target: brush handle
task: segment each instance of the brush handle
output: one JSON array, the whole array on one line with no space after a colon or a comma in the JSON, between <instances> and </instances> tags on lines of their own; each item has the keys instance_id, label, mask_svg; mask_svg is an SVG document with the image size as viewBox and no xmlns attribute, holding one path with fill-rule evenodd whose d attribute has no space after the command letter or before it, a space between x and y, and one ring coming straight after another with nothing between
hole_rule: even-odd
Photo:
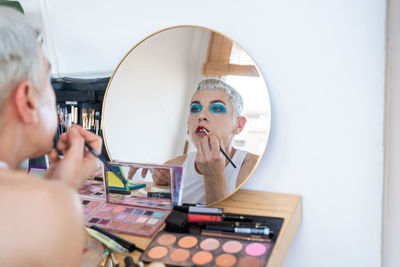
<instances>
[{"instance_id":1,"label":"brush handle","mask_svg":"<svg viewBox=\"0 0 400 267\"><path fill-rule=\"evenodd\" d=\"M231 159L226 153L221 146L219 146L220 150L226 158L232 165L235 169L236 167L236 166ZM200 130L204 132L208 135L210 133L204 128Z\"/></svg>"},{"instance_id":2,"label":"brush handle","mask_svg":"<svg viewBox=\"0 0 400 267\"><path fill-rule=\"evenodd\" d=\"M121 175L115 171L112 167L102 155L100 154L85 141L85 147L94 155L103 163L106 169L114 173L121 181L125 185L127 185L127 181ZM58 118L59 123L67 129L69 130L71 128L67 125L66 125L64 121L59 117Z\"/></svg>"},{"instance_id":3,"label":"brush handle","mask_svg":"<svg viewBox=\"0 0 400 267\"><path fill-rule=\"evenodd\" d=\"M106 169L112 172L122 181L125 186L127 183L126 179L125 179L118 173L112 167L104 158L101 154L100 154L86 142L85 141L85 145L88 150L100 160L101 160L104 165Z\"/></svg>"},{"instance_id":4,"label":"brush handle","mask_svg":"<svg viewBox=\"0 0 400 267\"><path fill-rule=\"evenodd\" d=\"M236 166L231 159L222 148L221 146L219 147L221 152L223 153L227 160L231 163L234 168L236 168Z\"/></svg>"}]
</instances>

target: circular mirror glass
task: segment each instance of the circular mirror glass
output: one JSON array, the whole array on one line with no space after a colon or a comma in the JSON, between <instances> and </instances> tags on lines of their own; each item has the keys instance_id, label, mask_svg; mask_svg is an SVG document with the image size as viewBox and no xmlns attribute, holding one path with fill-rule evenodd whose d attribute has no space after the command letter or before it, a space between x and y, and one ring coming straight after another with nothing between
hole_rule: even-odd
<instances>
[{"instance_id":1,"label":"circular mirror glass","mask_svg":"<svg viewBox=\"0 0 400 267\"><path fill-rule=\"evenodd\" d=\"M117 161L179 165L184 165L182 192L182 202L210 204L223 199L237 190L251 175L265 149L268 139L270 127L270 105L267 87L263 78L254 61L243 48L226 36L206 28L194 26L178 26L162 30L149 36L131 49L119 64L110 80L103 103L103 132L104 142L110 159ZM157 172L135 172L134 179L154 180L156 184L165 184L165 176L154 177Z\"/></svg>"}]
</instances>

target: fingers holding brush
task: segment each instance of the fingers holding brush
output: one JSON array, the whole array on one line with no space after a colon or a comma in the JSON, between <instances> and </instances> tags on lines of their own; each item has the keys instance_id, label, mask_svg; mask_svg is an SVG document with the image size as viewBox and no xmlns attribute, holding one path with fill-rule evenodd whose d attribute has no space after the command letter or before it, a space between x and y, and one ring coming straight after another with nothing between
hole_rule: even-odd
<instances>
[{"instance_id":1,"label":"fingers holding brush","mask_svg":"<svg viewBox=\"0 0 400 267\"><path fill-rule=\"evenodd\" d=\"M219 142L217 137L212 134L207 135L209 136L204 136L197 146L197 151L196 160L197 166L202 173L209 176L219 175L223 174L225 161L219 150Z\"/></svg>"},{"instance_id":2,"label":"fingers holding brush","mask_svg":"<svg viewBox=\"0 0 400 267\"><path fill-rule=\"evenodd\" d=\"M88 132L77 126L72 126L69 131L61 135L57 144L57 149L63 152L64 156L63 158L59 157L56 151L51 151L49 155L50 163L50 171L48 175L48 178L60 180L66 183L75 189L78 189L82 184L98 167L98 159L85 148L85 142L90 143L95 150L100 151L102 142L100 138L92 133Z\"/></svg>"}]
</instances>

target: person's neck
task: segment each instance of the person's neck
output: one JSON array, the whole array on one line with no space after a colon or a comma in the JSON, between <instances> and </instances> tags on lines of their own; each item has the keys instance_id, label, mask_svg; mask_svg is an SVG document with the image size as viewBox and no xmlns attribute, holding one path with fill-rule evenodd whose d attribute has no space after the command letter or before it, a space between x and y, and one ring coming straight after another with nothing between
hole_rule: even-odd
<instances>
[{"instance_id":1,"label":"person's neck","mask_svg":"<svg viewBox=\"0 0 400 267\"><path fill-rule=\"evenodd\" d=\"M14 169L18 167L23 160L24 151L23 146L24 148L24 143L21 137L21 132L22 130L17 127L3 127L7 130L1 132L0 137L0 148L1 146L0 155L0 161L7 163L8 167Z\"/></svg>"},{"instance_id":2,"label":"person's neck","mask_svg":"<svg viewBox=\"0 0 400 267\"><path fill-rule=\"evenodd\" d=\"M229 155L230 158L233 158L233 154L234 155L236 150L233 146L229 145L230 146L225 146L225 148L224 148L227 155Z\"/></svg>"}]
</instances>

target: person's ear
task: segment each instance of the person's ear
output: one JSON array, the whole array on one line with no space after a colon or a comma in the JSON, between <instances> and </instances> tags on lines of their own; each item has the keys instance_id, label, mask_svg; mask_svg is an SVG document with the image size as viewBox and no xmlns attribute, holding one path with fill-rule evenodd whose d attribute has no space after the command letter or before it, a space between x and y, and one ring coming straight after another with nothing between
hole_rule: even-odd
<instances>
[{"instance_id":1,"label":"person's ear","mask_svg":"<svg viewBox=\"0 0 400 267\"><path fill-rule=\"evenodd\" d=\"M22 81L24 82L19 83L15 89L15 92L13 98L17 113L23 123L30 124L38 122L37 106L33 98L34 89L31 84L27 81Z\"/></svg>"},{"instance_id":2,"label":"person's ear","mask_svg":"<svg viewBox=\"0 0 400 267\"><path fill-rule=\"evenodd\" d=\"M238 116L237 119L237 123L236 127L234 131L234 135L235 133L236 135L240 133L244 128L247 121L247 119L243 116Z\"/></svg>"}]
</instances>

